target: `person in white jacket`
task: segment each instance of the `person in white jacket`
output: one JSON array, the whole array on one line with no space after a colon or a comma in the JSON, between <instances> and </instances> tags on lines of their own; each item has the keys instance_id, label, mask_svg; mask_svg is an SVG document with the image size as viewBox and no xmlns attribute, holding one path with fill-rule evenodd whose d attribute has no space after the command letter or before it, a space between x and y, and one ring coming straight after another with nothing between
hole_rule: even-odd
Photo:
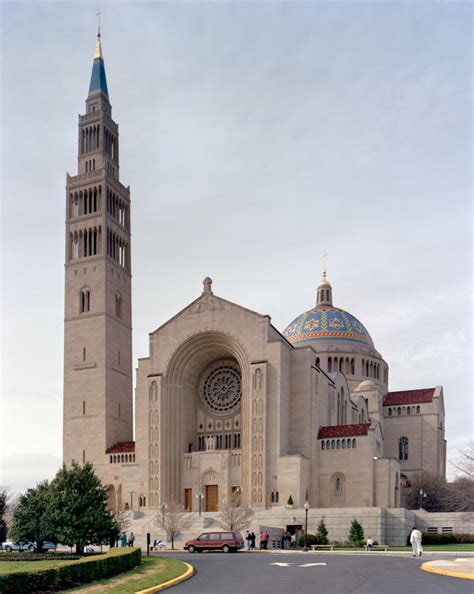
<instances>
[{"instance_id":1,"label":"person in white jacket","mask_svg":"<svg viewBox=\"0 0 474 594\"><path fill-rule=\"evenodd\" d=\"M421 556L423 551L422 548L422 533L414 526L410 535L410 542L412 546L413 556Z\"/></svg>"}]
</instances>

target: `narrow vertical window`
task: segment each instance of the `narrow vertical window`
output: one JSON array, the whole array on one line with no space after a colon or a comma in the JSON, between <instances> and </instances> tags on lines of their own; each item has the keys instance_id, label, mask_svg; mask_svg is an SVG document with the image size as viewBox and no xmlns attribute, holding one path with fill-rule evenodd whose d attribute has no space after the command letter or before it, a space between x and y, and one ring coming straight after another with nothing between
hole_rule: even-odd
<instances>
[{"instance_id":1,"label":"narrow vertical window","mask_svg":"<svg viewBox=\"0 0 474 594\"><path fill-rule=\"evenodd\" d=\"M85 450L83 450L82 455L82 460L84 464L86 460L86 455Z\"/></svg>"},{"instance_id":2,"label":"narrow vertical window","mask_svg":"<svg viewBox=\"0 0 474 594\"><path fill-rule=\"evenodd\" d=\"M122 405L118 404L118 415L120 419L121 417L121 406Z\"/></svg>"},{"instance_id":3,"label":"narrow vertical window","mask_svg":"<svg viewBox=\"0 0 474 594\"><path fill-rule=\"evenodd\" d=\"M86 359L86 347L83 347L83 361L87 360Z\"/></svg>"},{"instance_id":4,"label":"narrow vertical window","mask_svg":"<svg viewBox=\"0 0 474 594\"><path fill-rule=\"evenodd\" d=\"M83 411L82 414L85 415L86 413L86 403L87 402L83 401L83 408L82 406Z\"/></svg>"}]
</instances>

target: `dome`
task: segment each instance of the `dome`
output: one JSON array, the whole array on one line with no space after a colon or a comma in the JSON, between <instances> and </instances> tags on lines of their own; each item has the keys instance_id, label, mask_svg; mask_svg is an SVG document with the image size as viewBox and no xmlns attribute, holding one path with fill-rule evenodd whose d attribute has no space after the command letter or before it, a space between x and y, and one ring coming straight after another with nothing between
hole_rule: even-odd
<instances>
[{"instance_id":1,"label":"dome","mask_svg":"<svg viewBox=\"0 0 474 594\"><path fill-rule=\"evenodd\" d=\"M287 340L295 346L305 346L315 342L328 341L335 342L340 340L363 345L370 348L375 348L372 340L367 330L359 320L349 313L332 305L318 304L316 307L303 313L290 323L283 333Z\"/></svg>"},{"instance_id":2,"label":"dome","mask_svg":"<svg viewBox=\"0 0 474 594\"><path fill-rule=\"evenodd\" d=\"M360 392L373 390L377 388L376 384L371 380L363 380L354 390L354 392Z\"/></svg>"}]
</instances>

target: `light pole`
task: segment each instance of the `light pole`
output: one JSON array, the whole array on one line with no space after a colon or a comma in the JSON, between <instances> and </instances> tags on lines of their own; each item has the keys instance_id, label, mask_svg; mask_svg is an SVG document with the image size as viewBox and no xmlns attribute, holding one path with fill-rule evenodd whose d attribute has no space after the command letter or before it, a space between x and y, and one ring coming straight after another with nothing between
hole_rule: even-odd
<instances>
[{"instance_id":1,"label":"light pole","mask_svg":"<svg viewBox=\"0 0 474 594\"><path fill-rule=\"evenodd\" d=\"M427 497L427 492L420 488L419 492L420 500L420 510L424 509L423 508L423 499L426 499Z\"/></svg>"},{"instance_id":2,"label":"light pole","mask_svg":"<svg viewBox=\"0 0 474 594\"><path fill-rule=\"evenodd\" d=\"M308 512L310 508L310 504L307 500L304 505L305 515L305 523L304 544L304 551L306 552L308 551L307 542L308 522Z\"/></svg>"},{"instance_id":3,"label":"light pole","mask_svg":"<svg viewBox=\"0 0 474 594\"><path fill-rule=\"evenodd\" d=\"M204 497L203 493L202 492L198 492L196 495L199 501L199 516L201 516L202 512L202 500Z\"/></svg>"},{"instance_id":4,"label":"light pole","mask_svg":"<svg viewBox=\"0 0 474 594\"><path fill-rule=\"evenodd\" d=\"M167 506L166 502L162 501L160 505L162 514L162 521L164 527L165 517L165 513Z\"/></svg>"},{"instance_id":5,"label":"light pole","mask_svg":"<svg viewBox=\"0 0 474 594\"><path fill-rule=\"evenodd\" d=\"M130 500L130 510L133 511L133 496L135 493L135 491L131 490L130 492L129 490Z\"/></svg>"}]
</instances>

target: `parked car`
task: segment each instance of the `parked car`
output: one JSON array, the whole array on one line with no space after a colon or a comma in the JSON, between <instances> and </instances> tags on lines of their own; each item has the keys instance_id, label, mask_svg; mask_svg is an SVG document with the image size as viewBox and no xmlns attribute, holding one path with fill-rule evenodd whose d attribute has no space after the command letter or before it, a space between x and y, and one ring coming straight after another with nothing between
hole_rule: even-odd
<instances>
[{"instance_id":1,"label":"parked car","mask_svg":"<svg viewBox=\"0 0 474 594\"><path fill-rule=\"evenodd\" d=\"M205 550L221 550L226 553L238 550L244 548L244 542L240 532L230 531L224 532L205 532L196 538L188 541L184 544L184 549L191 553L204 551Z\"/></svg>"},{"instance_id":2,"label":"parked car","mask_svg":"<svg viewBox=\"0 0 474 594\"><path fill-rule=\"evenodd\" d=\"M17 551L21 551L28 550L31 552L35 552L35 545L32 543L15 543L9 540L2 543L2 547L6 552Z\"/></svg>"},{"instance_id":3,"label":"parked car","mask_svg":"<svg viewBox=\"0 0 474 594\"><path fill-rule=\"evenodd\" d=\"M17 551L27 551L34 552L36 549L36 543L29 542L25 543L16 543L10 540L3 542L2 547L6 552ZM48 541L44 541L42 546L42 550L45 551L55 550L57 546L53 543Z\"/></svg>"}]
</instances>

